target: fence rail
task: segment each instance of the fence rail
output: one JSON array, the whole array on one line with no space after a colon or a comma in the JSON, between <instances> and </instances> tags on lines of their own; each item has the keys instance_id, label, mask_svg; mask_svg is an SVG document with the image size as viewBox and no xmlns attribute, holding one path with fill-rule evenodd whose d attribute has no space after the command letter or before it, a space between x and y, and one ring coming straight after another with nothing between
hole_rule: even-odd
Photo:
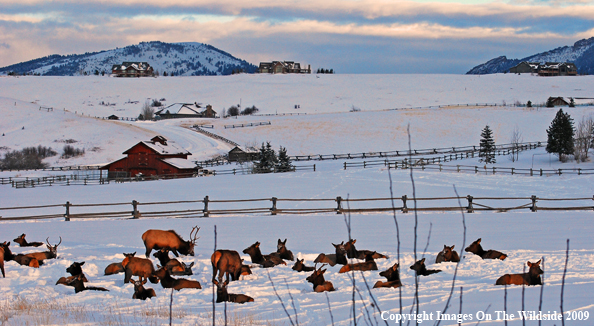
<instances>
[{"instance_id":1,"label":"fence rail","mask_svg":"<svg viewBox=\"0 0 594 326\"><path fill-rule=\"evenodd\" d=\"M523 210L536 211L575 211L579 210L594 211L594 197L564 198L541 198L534 195L527 197L474 197L470 195L463 197L449 197L415 198L416 207L409 207L412 198L405 195L400 197L344 199L340 196L330 199L263 198L255 199L223 200L211 200L208 195L202 199L181 201L155 202L139 202L135 200L127 202L92 204L75 204L68 202L61 204L14 207L0 207L0 212L11 212L12 216L0 216L0 221L44 219L64 218L65 220L89 218L127 218L138 219L142 217L177 217L181 218L196 217L207 217L219 215L278 214L361 213L373 213L397 211L403 213L414 211L423 212L432 212L463 211L470 213L481 211L490 211L505 212ZM113 209L114 206L131 206L131 209ZM283 207L283 203L293 203L291 207ZM466 200L466 205L461 207L459 202ZM48 214L34 213L41 209ZM149 210L148 206L158 206ZM145 207L141 212L140 206Z\"/></svg>"},{"instance_id":2,"label":"fence rail","mask_svg":"<svg viewBox=\"0 0 594 326\"><path fill-rule=\"evenodd\" d=\"M225 125L224 126L225 129L236 128L250 127L254 126L271 125L271 122L269 121L267 122L252 123L244 124Z\"/></svg>"}]
</instances>

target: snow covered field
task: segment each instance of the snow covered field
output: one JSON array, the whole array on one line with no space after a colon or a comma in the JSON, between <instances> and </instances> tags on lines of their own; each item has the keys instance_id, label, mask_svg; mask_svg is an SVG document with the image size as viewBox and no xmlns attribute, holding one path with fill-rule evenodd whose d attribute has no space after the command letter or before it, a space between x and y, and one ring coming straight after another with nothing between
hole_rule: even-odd
<instances>
[{"instance_id":1,"label":"snow covered field","mask_svg":"<svg viewBox=\"0 0 594 326\"><path fill-rule=\"evenodd\" d=\"M62 147L56 140L73 139L88 152L83 158L64 161L49 159L51 165L97 164L120 158L124 150L158 132L194 153L193 159L204 159L231 149L226 145L179 127L196 121L134 122L108 122L79 115L106 116L115 112L113 107L98 106L96 102L112 100L122 109L128 99L142 101L147 97L167 98L169 104L180 101L212 103L216 110L236 103L240 97L244 106L257 105L263 113L293 113L297 103L308 116L256 117L208 121L216 126L212 131L239 143L257 143L268 140L288 148L291 155L401 150L407 148L406 126L410 124L413 148L477 145L482 127L492 125L497 143L507 143L516 124L527 141L546 140L546 130L557 109L528 110L514 107L442 108L378 111L386 109L449 104L545 101L548 96L592 97L592 77L566 78L541 78L514 75L476 76L385 75L377 76L311 76L240 76L126 80L105 78L0 78L0 134L0 147L12 149L39 145ZM76 220L8 221L0 222L0 241L10 241L14 253L34 251L18 247L11 240L26 232L28 241L63 241L58 249L59 257L36 270L6 262L6 278L1 279L0 322L6 325L168 325L170 291L151 283L158 296L145 302L131 299L134 286L123 283L123 274L103 276L103 270L109 263L122 261L124 252L144 252L141 234L148 229L176 229L186 240L193 225L201 226L195 257L181 257L185 263L195 262L191 278L201 281L203 290L182 290L173 294L173 323L177 325L212 324L212 293L210 256L214 248L214 226L217 230L217 247L240 251L259 240L264 254L274 251L277 239L288 239L287 247L311 266L318 253L333 253L332 243L349 240L344 216L335 214L308 215L230 215L196 219L157 218ZM428 268L443 269L441 273L419 278L420 311L434 314L422 324L436 324L436 312L444 309L451 287L455 263L432 264L444 244L453 246L463 256L448 313L470 314L474 318L461 324L476 325L482 311L494 318L480 325L505 325L496 312L504 310L504 289L493 284L504 273L522 273L527 261L535 262L544 257L544 287L526 287L524 311L539 311L540 292L543 288L542 313L559 312L567 239L571 240L562 306L566 310L590 314L588 321L565 321L565 325L591 325L594 314L594 244L590 211L531 212L526 210L503 213L479 212L465 215L467 231L464 242L461 212L418 214L417 255L427 257ZM366 198L391 196L388 172L384 167L342 170L342 161L316 162L318 170L270 175L236 175L152 182L85 186L59 186L22 189L0 186L0 207L71 203L144 202L166 200L227 199L271 198ZM352 283L347 275L338 274L339 266L329 267L325 275L337 290L328 294L314 293L305 273L293 272L291 263L269 269L253 268L254 274L229 285L229 292L254 296L255 303L226 305L231 325L352 325ZM505 174L438 172L414 170L417 197L454 197L454 184L460 195L558 198L593 197L593 176L568 174L531 177ZM380 272L397 262L396 227L391 213L352 214L352 238L357 239L357 249L377 250L391 258L377 261ZM355 274L357 324L398 324L393 320L382 321L381 314L371 306L371 292L385 317L400 312L399 289L366 289L364 278L371 286L382 277L375 271ZM410 312L415 290L414 273L408 268L414 261L414 213L398 213L403 311ZM496 166L523 168L593 168L592 163L560 163L541 149L521 153L518 163L498 155ZM110 292L86 291L75 295L73 288L54 284L73 261L85 261L83 268L92 286L106 287ZM485 261L462 250L480 237L485 249L496 249L509 255L505 261ZM522 287L507 287L507 311L516 315L507 325L523 325L516 314L522 307ZM394 196L412 195L409 170L392 170ZM223 124L272 120L271 126L224 130ZM568 110L575 121L592 114L594 107L580 107ZM0 172L0 176L39 175L50 172ZM223 304L216 304L217 324L223 324ZM307 202L283 202L283 207L306 208ZM292 319L286 316L268 274ZM477 159L452 162L478 166ZM139 105L124 112L137 117ZM363 108L363 112L348 112L352 105ZM542 325L561 325L561 321L543 321ZM39 105L54 107L54 111L39 110ZM440 325L456 325L458 321L442 321ZM95 105L82 106L89 97ZM11 211L1 211L0 215L13 216ZM460 309L460 286L464 289ZM249 255L240 254L249 263Z\"/></svg>"}]
</instances>

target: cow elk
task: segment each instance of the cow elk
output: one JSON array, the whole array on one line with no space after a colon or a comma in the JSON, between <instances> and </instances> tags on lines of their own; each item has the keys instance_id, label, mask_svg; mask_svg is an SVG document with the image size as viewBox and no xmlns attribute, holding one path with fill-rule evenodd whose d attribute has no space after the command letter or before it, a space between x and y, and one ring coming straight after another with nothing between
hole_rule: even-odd
<instances>
[{"instance_id":1,"label":"cow elk","mask_svg":"<svg viewBox=\"0 0 594 326\"><path fill-rule=\"evenodd\" d=\"M175 279L177 278L172 278L168 270L164 267L158 266L158 270L154 274L160 281L163 288L172 288L178 291L185 288L198 289L202 289L201 284L197 281L193 280L189 280L181 278Z\"/></svg>"},{"instance_id":2,"label":"cow elk","mask_svg":"<svg viewBox=\"0 0 594 326\"><path fill-rule=\"evenodd\" d=\"M307 281L313 284L313 288L314 292L316 292L335 291L335 290L332 283L328 281L325 281L325 279L323 275L325 273L326 269L322 270L322 268L327 264L323 264L319 269L315 269L311 275L306 278Z\"/></svg>"},{"instance_id":3,"label":"cow elk","mask_svg":"<svg viewBox=\"0 0 594 326\"><path fill-rule=\"evenodd\" d=\"M16 262L21 265L26 266L37 268L44 263L42 261L38 261L37 259L29 257L25 255L21 254L13 255L9 247L10 242L5 242L0 244L0 246L3 250L3 261L10 261L12 260Z\"/></svg>"},{"instance_id":4,"label":"cow elk","mask_svg":"<svg viewBox=\"0 0 594 326\"><path fill-rule=\"evenodd\" d=\"M60 245L62 241L61 236L59 243L54 246L52 246L49 242L49 236L46 240L46 246L48 249L48 251L31 253L26 254L24 255L36 259L40 262L46 259L53 259L57 258L57 249L59 245Z\"/></svg>"},{"instance_id":5,"label":"cow elk","mask_svg":"<svg viewBox=\"0 0 594 326\"><path fill-rule=\"evenodd\" d=\"M544 273L540 267L541 259L535 263L527 262L527 266L529 267L529 271L527 273L517 274L506 274L502 276L496 281L495 285L512 285L510 284L519 285L542 285L542 283L540 275Z\"/></svg>"},{"instance_id":6,"label":"cow elk","mask_svg":"<svg viewBox=\"0 0 594 326\"><path fill-rule=\"evenodd\" d=\"M228 281L226 281L222 284L215 280L213 282L217 287L217 298L216 303L225 302L232 302L242 304L248 302L254 302L253 298L244 294L236 294L228 293L227 289Z\"/></svg>"},{"instance_id":7,"label":"cow elk","mask_svg":"<svg viewBox=\"0 0 594 326\"><path fill-rule=\"evenodd\" d=\"M425 258L423 258L412 265L411 264L410 269L415 270L417 276L426 276L437 273L441 272L441 270L430 270L426 269L425 262Z\"/></svg>"},{"instance_id":8,"label":"cow elk","mask_svg":"<svg viewBox=\"0 0 594 326\"><path fill-rule=\"evenodd\" d=\"M314 261L314 263L326 263L332 266L339 264L345 265L348 264L347 259L345 246L344 241L337 245L332 243L335 248L335 254L326 254L322 253L318 255L318 256Z\"/></svg>"},{"instance_id":9,"label":"cow elk","mask_svg":"<svg viewBox=\"0 0 594 326\"><path fill-rule=\"evenodd\" d=\"M146 284L147 280L141 281L140 279L137 281L130 279L130 283L134 283L134 293L132 297L134 299L146 300L148 298L156 297L156 294L153 288L144 288L144 284Z\"/></svg>"},{"instance_id":10,"label":"cow elk","mask_svg":"<svg viewBox=\"0 0 594 326\"><path fill-rule=\"evenodd\" d=\"M310 267L305 265L304 263L304 259L299 260L298 258L292 269L298 272L314 271L315 269L315 267Z\"/></svg>"},{"instance_id":11,"label":"cow elk","mask_svg":"<svg viewBox=\"0 0 594 326\"><path fill-rule=\"evenodd\" d=\"M214 282L216 276L218 275L219 282L223 281L222 280L223 274L225 274L228 283L230 276L233 281L239 280L239 277L242 271L242 260L239 255L237 251L231 250L216 250L211 256L211 261L213 272L212 281Z\"/></svg>"},{"instance_id":12,"label":"cow elk","mask_svg":"<svg viewBox=\"0 0 594 326\"><path fill-rule=\"evenodd\" d=\"M174 230L167 230L169 231L151 229L143 233L142 238L146 249L145 256L148 258L152 250L167 249L171 250L177 258L180 254L194 256L194 248L197 238L197 234L200 229L198 226L192 228L190 235L190 239L187 241L183 240Z\"/></svg>"},{"instance_id":13,"label":"cow elk","mask_svg":"<svg viewBox=\"0 0 594 326\"><path fill-rule=\"evenodd\" d=\"M395 263L393 266L386 270L379 273L380 276L386 277L387 281L385 282L381 281L377 281L374 286L374 288L387 287L397 288L402 286L402 285L399 274L399 264Z\"/></svg>"},{"instance_id":14,"label":"cow elk","mask_svg":"<svg viewBox=\"0 0 594 326\"><path fill-rule=\"evenodd\" d=\"M168 269L171 275L194 275L191 269L195 262L192 262L189 266L182 262L176 259L171 259L169 256L169 249L160 249L152 255L158 259L159 259L161 265Z\"/></svg>"},{"instance_id":15,"label":"cow elk","mask_svg":"<svg viewBox=\"0 0 594 326\"><path fill-rule=\"evenodd\" d=\"M268 255L262 255L261 251L259 247L261 242L256 242L242 251L245 254L249 254L251 258L252 263L263 265L261 266L265 268L273 267L280 264L287 264L281 259L279 254L275 252Z\"/></svg>"},{"instance_id":16,"label":"cow elk","mask_svg":"<svg viewBox=\"0 0 594 326\"><path fill-rule=\"evenodd\" d=\"M30 242L29 244L25 238L26 235L23 232L23 234L13 240L14 242L18 243L20 247L38 247L43 245L43 243L41 242Z\"/></svg>"},{"instance_id":17,"label":"cow elk","mask_svg":"<svg viewBox=\"0 0 594 326\"><path fill-rule=\"evenodd\" d=\"M507 255L502 253L498 251L492 250L485 251L482 247L480 243L481 243L481 238L479 238L479 239L473 242L469 247L465 248L465 251L473 253L479 256L483 259L496 259L505 260L507 257Z\"/></svg>"},{"instance_id":18,"label":"cow elk","mask_svg":"<svg viewBox=\"0 0 594 326\"><path fill-rule=\"evenodd\" d=\"M374 251L364 250L357 250L354 244L355 244L357 240L355 239L351 239L344 244L347 255L348 258L365 259L366 255L370 253L373 253L373 259L378 259L382 258L386 259L389 258L388 256L378 253Z\"/></svg>"},{"instance_id":19,"label":"cow elk","mask_svg":"<svg viewBox=\"0 0 594 326\"><path fill-rule=\"evenodd\" d=\"M293 261L295 260L292 251L288 250L286 247L287 238L284 242L279 239L278 238L277 248L277 252L280 256L280 258L288 260Z\"/></svg>"},{"instance_id":20,"label":"cow elk","mask_svg":"<svg viewBox=\"0 0 594 326\"><path fill-rule=\"evenodd\" d=\"M453 250L455 246L456 245L452 245L451 247L444 245L444 247L442 251L437 255L435 264L436 263L449 262L459 262L460 258L457 252Z\"/></svg>"},{"instance_id":21,"label":"cow elk","mask_svg":"<svg viewBox=\"0 0 594 326\"><path fill-rule=\"evenodd\" d=\"M124 267L123 267L121 262L119 263L112 263L107 266L104 271L104 274L105 276L110 275L117 274L125 271Z\"/></svg>"},{"instance_id":22,"label":"cow elk","mask_svg":"<svg viewBox=\"0 0 594 326\"><path fill-rule=\"evenodd\" d=\"M153 283L157 283L158 281L154 276L155 271L154 266L151 260L143 258L135 257L134 258L135 252L131 254L123 254L126 256L122 262L122 266L124 269L125 274L124 283L128 283L132 276L139 276L140 280L149 279Z\"/></svg>"},{"instance_id":23,"label":"cow elk","mask_svg":"<svg viewBox=\"0 0 594 326\"><path fill-rule=\"evenodd\" d=\"M3 246L0 246L0 270L2 274L3 278L5 278L5 274L4 261L5 251Z\"/></svg>"},{"instance_id":24,"label":"cow elk","mask_svg":"<svg viewBox=\"0 0 594 326\"><path fill-rule=\"evenodd\" d=\"M75 290L75 294L86 290L105 291L109 291L109 290L102 287L86 287L83 282L83 275L79 275L75 277L66 285L71 286L73 286Z\"/></svg>"},{"instance_id":25,"label":"cow elk","mask_svg":"<svg viewBox=\"0 0 594 326\"><path fill-rule=\"evenodd\" d=\"M72 275L68 277L61 277L56 283L56 285L60 284L67 285L75 278L79 276L80 275L83 282L88 282L88 280L84 274L82 270L82 266L86 263L84 261L82 262L75 262L70 265L66 270L66 272L70 273Z\"/></svg>"},{"instance_id":26,"label":"cow elk","mask_svg":"<svg viewBox=\"0 0 594 326\"><path fill-rule=\"evenodd\" d=\"M373 256L374 256L375 252L369 252L365 257L365 262L350 264L344 265L339 271L339 273L344 273L357 270L362 271L378 270L377 265L374 260Z\"/></svg>"},{"instance_id":27,"label":"cow elk","mask_svg":"<svg viewBox=\"0 0 594 326\"><path fill-rule=\"evenodd\" d=\"M243 276L251 275L253 274L249 265L243 264L243 259L241 259L242 263L241 267L241 271L240 275L245 275Z\"/></svg>"}]
</instances>

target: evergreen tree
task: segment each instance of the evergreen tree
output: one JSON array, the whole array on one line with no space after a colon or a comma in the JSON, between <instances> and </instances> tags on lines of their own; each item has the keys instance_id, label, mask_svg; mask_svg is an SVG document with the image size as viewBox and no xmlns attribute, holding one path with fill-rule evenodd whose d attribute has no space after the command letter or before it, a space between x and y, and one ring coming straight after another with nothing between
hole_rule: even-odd
<instances>
[{"instance_id":1,"label":"evergreen tree","mask_svg":"<svg viewBox=\"0 0 594 326\"><path fill-rule=\"evenodd\" d=\"M275 167L278 163L278 159L275 152L272 148L269 141L267 144L262 143L262 147L260 149L258 156L258 162L255 163L255 173L266 173L273 172Z\"/></svg>"},{"instance_id":2,"label":"evergreen tree","mask_svg":"<svg viewBox=\"0 0 594 326\"><path fill-rule=\"evenodd\" d=\"M560 161L564 161L566 155L574 154L574 132L573 121L568 113L564 113L561 108L557 113L550 126L547 130L547 142L546 151L549 153L554 153L558 155Z\"/></svg>"},{"instance_id":3,"label":"evergreen tree","mask_svg":"<svg viewBox=\"0 0 594 326\"><path fill-rule=\"evenodd\" d=\"M481 131L481 138L480 142L479 155L480 159L479 162L484 162L487 164L496 163L495 154L495 143L493 138L492 131L488 125Z\"/></svg>"},{"instance_id":4,"label":"evergreen tree","mask_svg":"<svg viewBox=\"0 0 594 326\"><path fill-rule=\"evenodd\" d=\"M281 146L280 147L278 154L278 159L277 170L280 172L287 172L292 170L293 166L291 163L289 156L287 154L286 148L285 148Z\"/></svg>"}]
</instances>

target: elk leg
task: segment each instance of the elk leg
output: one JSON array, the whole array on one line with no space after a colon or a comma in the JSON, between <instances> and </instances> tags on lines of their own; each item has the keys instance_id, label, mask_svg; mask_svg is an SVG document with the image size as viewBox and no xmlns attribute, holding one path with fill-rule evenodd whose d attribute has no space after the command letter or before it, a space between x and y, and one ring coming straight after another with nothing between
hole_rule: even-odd
<instances>
[{"instance_id":1,"label":"elk leg","mask_svg":"<svg viewBox=\"0 0 594 326\"><path fill-rule=\"evenodd\" d=\"M132 274L131 270L127 268L125 270L125 274L124 283L128 283L130 280L132 276L131 274Z\"/></svg>"},{"instance_id":2,"label":"elk leg","mask_svg":"<svg viewBox=\"0 0 594 326\"><path fill-rule=\"evenodd\" d=\"M147 247L146 250L145 254L146 258L149 258L150 254L152 250L152 249L151 247Z\"/></svg>"},{"instance_id":3,"label":"elk leg","mask_svg":"<svg viewBox=\"0 0 594 326\"><path fill-rule=\"evenodd\" d=\"M2 275L5 279L5 275L4 262L1 262L0 265L0 269L2 273Z\"/></svg>"},{"instance_id":4,"label":"elk leg","mask_svg":"<svg viewBox=\"0 0 594 326\"><path fill-rule=\"evenodd\" d=\"M213 273L212 280L214 283L218 270L214 265L213 268Z\"/></svg>"},{"instance_id":5,"label":"elk leg","mask_svg":"<svg viewBox=\"0 0 594 326\"><path fill-rule=\"evenodd\" d=\"M176 257L179 257L179 255L176 249L172 249L172 251Z\"/></svg>"}]
</instances>

